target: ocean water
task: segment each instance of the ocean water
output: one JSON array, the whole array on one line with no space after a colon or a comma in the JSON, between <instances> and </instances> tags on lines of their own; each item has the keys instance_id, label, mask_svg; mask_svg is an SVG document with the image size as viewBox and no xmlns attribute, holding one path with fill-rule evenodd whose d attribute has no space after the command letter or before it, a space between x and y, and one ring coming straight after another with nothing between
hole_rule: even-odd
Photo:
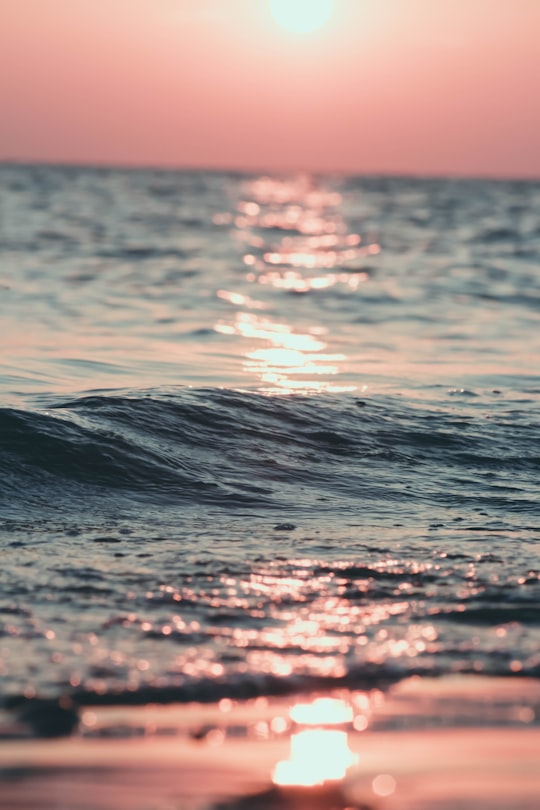
<instances>
[{"instance_id":1,"label":"ocean water","mask_svg":"<svg viewBox=\"0 0 540 810\"><path fill-rule=\"evenodd\" d=\"M540 675L540 428L540 183L390 178L282 176L5 165L0 167L0 665L0 690L4 697L74 695L80 702L216 699L344 687L382 686L413 674Z\"/></svg>"}]
</instances>

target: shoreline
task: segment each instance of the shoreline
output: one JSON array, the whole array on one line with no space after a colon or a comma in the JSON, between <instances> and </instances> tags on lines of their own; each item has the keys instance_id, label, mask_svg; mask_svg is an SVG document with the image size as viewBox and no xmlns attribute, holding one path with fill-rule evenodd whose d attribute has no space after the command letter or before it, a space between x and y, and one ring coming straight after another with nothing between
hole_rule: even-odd
<instances>
[{"instance_id":1,"label":"shoreline","mask_svg":"<svg viewBox=\"0 0 540 810\"><path fill-rule=\"evenodd\" d=\"M513 678L502 679L468 676L450 676L437 679L409 678L384 692L339 690L315 695L202 704L93 707L82 712L80 728L75 735L51 740L3 736L0 742L0 810L203 810L218 808L268 810L283 808L369 808L391 810L444 810L458 806L464 810L536 810L540 793L540 772L537 753L540 748L540 680ZM341 768L335 751L344 756L342 777L317 781L331 762ZM279 785L277 763L286 763L291 782ZM302 751L299 742L308 743L312 734L312 748Z\"/></svg>"}]
</instances>

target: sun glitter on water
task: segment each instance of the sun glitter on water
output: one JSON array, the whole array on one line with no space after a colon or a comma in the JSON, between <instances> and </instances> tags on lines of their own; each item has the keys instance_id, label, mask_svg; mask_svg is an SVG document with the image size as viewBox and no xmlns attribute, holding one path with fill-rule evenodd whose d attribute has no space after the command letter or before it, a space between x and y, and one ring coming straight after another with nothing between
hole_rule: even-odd
<instances>
[{"instance_id":1,"label":"sun glitter on water","mask_svg":"<svg viewBox=\"0 0 540 810\"><path fill-rule=\"evenodd\" d=\"M331 18L334 8L334 0L269 0L270 9L274 18L282 27L291 32L300 33L308 33L322 28Z\"/></svg>"}]
</instances>

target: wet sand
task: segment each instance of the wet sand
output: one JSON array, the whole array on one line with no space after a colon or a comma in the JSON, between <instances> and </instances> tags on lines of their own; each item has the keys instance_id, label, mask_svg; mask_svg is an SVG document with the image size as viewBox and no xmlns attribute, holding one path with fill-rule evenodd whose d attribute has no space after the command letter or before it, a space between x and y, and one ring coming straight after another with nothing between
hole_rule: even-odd
<instances>
[{"instance_id":1,"label":"wet sand","mask_svg":"<svg viewBox=\"0 0 540 810\"><path fill-rule=\"evenodd\" d=\"M79 731L58 741L22 737L25 729L3 716L3 739L0 743L0 809L5 810L208 810L215 808L231 810L341 810L359 808L399 810L538 810L540 791L540 681L522 679L446 678L438 680L409 679L383 692L345 692L274 700L138 707L97 707L82 711Z\"/></svg>"}]
</instances>

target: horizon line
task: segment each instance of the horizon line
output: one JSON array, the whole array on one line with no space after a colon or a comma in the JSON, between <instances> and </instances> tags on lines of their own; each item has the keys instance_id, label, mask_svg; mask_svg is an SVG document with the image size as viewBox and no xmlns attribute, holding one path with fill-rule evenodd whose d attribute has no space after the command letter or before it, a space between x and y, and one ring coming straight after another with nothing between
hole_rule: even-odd
<instances>
[{"instance_id":1,"label":"horizon line","mask_svg":"<svg viewBox=\"0 0 540 810\"><path fill-rule=\"evenodd\" d=\"M0 157L0 166L42 167L55 168L121 171L200 173L277 176L306 175L316 176L432 180L452 180L498 182L540 183L540 175L524 175L483 173L475 174L463 172L417 172L402 170L379 170L319 169L304 167L242 167L234 165L177 164L159 163L102 161L86 160L59 160L32 158Z\"/></svg>"}]
</instances>

